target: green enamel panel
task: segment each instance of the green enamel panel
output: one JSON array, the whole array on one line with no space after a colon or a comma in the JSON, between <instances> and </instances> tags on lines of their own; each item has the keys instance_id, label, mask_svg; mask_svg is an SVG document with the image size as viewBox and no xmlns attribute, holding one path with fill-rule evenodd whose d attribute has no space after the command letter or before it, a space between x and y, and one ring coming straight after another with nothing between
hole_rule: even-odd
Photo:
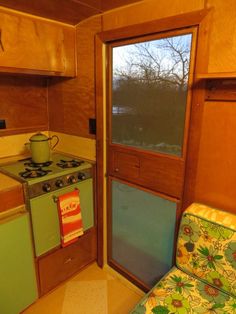
<instances>
[{"instance_id":1,"label":"green enamel panel","mask_svg":"<svg viewBox=\"0 0 236 314\"><path fill-rule=\"evenodd\" d=\"M59 222L57 205L54 201L53 197L56 196L57 197L64 194L72 191L76 188L80 189L80 194L81 210L84 230L91 228L94 224L93 196L93 184L92 179L88 179L72 185L68 187L63 188L58 191L53 192L46 195L40 196L35 198L30 201L32 218L33 229L35 245L36 249L36 256L39 256L45 253L51 249L60 245L60 226Z\"/></svg>"},{"instance_id":2,"label":"green enamel panel","mask_svg":"<svg viewBox=\"0 0 236 314\"><path fill-rule=\"evenodd\" d=\"M112 259L122 266L145 283L151 286L172 267L176 216L176 203L127 185L112 180Z\"/></svg>"},{"instance_id":3,"label":"green enamel panel","mask_svg":"<svg viewBox=\"0 0 236 314\"><path fill-rule=\"evenodd\" d=\"M0 239L1 237L0 246L0 279L0 313L5 314L17 314L27 307L37 299L37 286L34 266L32 244L30 232L28 212L27 214L18 215L13 219L2 221L0 221Z\"/></svg>"}]
</instances>

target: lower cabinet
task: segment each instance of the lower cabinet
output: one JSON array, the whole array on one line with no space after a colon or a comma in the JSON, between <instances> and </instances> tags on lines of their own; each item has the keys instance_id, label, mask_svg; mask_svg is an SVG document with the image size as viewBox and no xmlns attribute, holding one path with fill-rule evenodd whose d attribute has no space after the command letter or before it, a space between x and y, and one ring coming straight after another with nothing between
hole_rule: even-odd
<instances>
[{"instance_id":1,"label":"lower cabinet","mask_svg":"<svg viewBox=\"0 0 236 314\"><path fill-rule=\"evenodd\" d=\"M40 290L40 296L46 293L71 276L90 263L96 260L97 254L96 228L91 228L85 232L83 236L82 236L74 243L65 248L61 248L53 252L38 259L38 267Z\"/></svg>"},{"instance_id":2,"label":"lower cabinet","mask_svg":"<svg viewBox=\"0 0 236 314\"><path fill-rule=\"evenodd\" d=\"M0 313L5 314L18 314L35 301L38 297L35 270L32 245L29 220L29 213L22 211L6 216L4 213L0 216L0 277Z\"/></svg>"}]
</instances>

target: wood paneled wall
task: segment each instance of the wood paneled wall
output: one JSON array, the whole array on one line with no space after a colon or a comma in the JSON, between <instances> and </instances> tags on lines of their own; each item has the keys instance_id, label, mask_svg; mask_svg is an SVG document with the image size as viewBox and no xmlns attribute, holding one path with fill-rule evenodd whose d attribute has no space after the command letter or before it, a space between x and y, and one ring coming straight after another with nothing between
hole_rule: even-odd
<instances>
[{"instance_id":1,"label":"wood paneled wall","mask_svg":"<svg viewBox=\"0 0 236 314\"><path fill-rule=\"evenodd\" d=\"M236 80L218 80L207 81L203 99L195 106L193 121L198 117L198 123L194 122L192 126L192 132L193 132L189 142L189 150L190 158L188 162L185 190L185 201L186 205L194 201L204 203L236 213L236 200L235 196L236 174L236 135L235 131L236 125L236 94L235 92ZM193 138L196 132L198 135L199 139Z\"/></svg>"},{"instance_id":2,"label":"wood paneled wall","mask_svg":"<svg viewBox=\"0 0 236 314\"><path fill-rule=\"evenodd\" d=\"M225 1L219 0L206 0L207 7L213 8L213 16L211 28L210 39L209 52L209 57L208 72L213 73L217 72L228 73L234 72L235 77L236 75L236 33L235 29L236 19L236 5L235 0L229 0Z\"/></svg>"},{"instance_id":3,"label":"wood paneled wall","mask_svg":"<svg viewBox=\"0 0 236 314\"><path fill-rule=\"evenodd\" d=\"M103 31L109 30L130 25L133 25L154 20L162 19L168 17L204 9L205 0L194 0L190 1L186 0L180 0L176 1L168 0L162 1L152 0L144 1L125 8L116 10L109 12L103 14ZM174 22L173 27L174 29Z\"/></svg>"},{"instance_id":4,"label":"wood paneled wall","mask_svg":"<svg viewBox=\"0 0 236 314\"><path fill-rule=\"evenodd\" d=\"M209 203L215 206L228 209L236 213L236 199L235 195L236 179L236 134L235 130L236 126L236 102L212 101L213 102L207 101L204 104L204 108L202 126L202 131L200 145L198 153L198 164L196 177L195 198L199 201L205 203Z\"/></svg>"},{"instance_id":5,"label":"wood paneled wall","mask_svg":"<svg viewBox=\"0 0 236 314\"><path fill-rule=\"evenodd\" d=\"M101 31L101 17L95 17L80 24L77 28L77 63L78 76L74 79L67 80L58 78L59 79L54 78L49 81L49 122L51 131L59 132L74 135L90 138L94 138L96 136L89 134L89 118L95 118L95 76L94 72L95 64L94 53L95 55L94 38L95 34Z\"/></svg>"},{"instance_id":6,"label":"wood paneled wall","mask_svg":"<svg viewBox=\"0 0 236 314\"><path fill-rule=\"evenodd\" d=\"M6 123L7 129L0 129L0 136L8 134L16 134L49 129L48 128L48 121L47 98L47 82L45 78L31 77L10 76L0 75L0 119L5 119Z\"/></svg>"}]
</instances>

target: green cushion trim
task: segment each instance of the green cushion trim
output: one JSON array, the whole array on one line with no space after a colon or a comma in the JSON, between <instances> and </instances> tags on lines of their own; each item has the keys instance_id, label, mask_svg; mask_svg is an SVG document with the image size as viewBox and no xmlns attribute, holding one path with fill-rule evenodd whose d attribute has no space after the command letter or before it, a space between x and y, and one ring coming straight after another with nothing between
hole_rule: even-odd
<instances>
[{"instance_id":1,"label":"green cushion trim","mask_svg":"<svg viewBox=\"0 0 236 314\"><path fill-rule=\"evenodd\" d=\"M187 215L192 216L198 218L210 223L217 225L221 227L223 227L234 232L236 232L236 230L234 229L219 223L208 219L204 217L194 214L187 212L188 213L183 213L183 216L189 216Z\"/></svg>"}]
</instances>

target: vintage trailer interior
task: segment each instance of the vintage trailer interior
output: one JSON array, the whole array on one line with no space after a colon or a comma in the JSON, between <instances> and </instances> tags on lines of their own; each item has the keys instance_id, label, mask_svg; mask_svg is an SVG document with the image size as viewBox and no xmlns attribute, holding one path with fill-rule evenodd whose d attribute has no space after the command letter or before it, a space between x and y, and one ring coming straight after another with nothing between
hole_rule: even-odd
<instances>
[{"instance_id":1,"label":"vintage trailer interior","mask_svg":"<svg viewBox=\"0 0 236 314\"><path fill-rule=\"evenodd\" d=\"M234 0L159 0L64 0L30 1L0 0L0 258L0 314L36 313L61 314L79 314L222 313L236 313L236 242L235 238L236 222L236 131L236 4Z\"/></svg>"}]
</instances>

